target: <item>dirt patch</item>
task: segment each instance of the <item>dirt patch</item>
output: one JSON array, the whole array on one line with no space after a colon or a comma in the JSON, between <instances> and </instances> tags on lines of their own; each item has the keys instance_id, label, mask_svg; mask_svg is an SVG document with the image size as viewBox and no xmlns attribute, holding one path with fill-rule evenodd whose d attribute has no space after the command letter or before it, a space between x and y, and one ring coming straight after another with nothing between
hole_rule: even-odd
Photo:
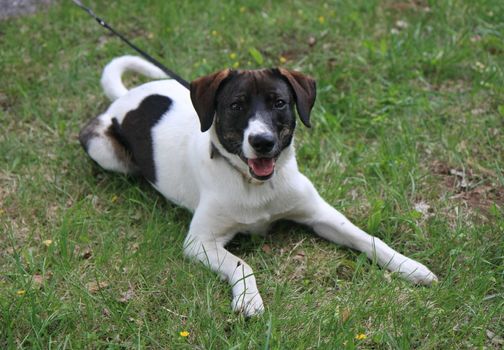
<instances>
[{"instance_id":1,"label":"dirt patch","mask_svg":"<svg viewBox=\"0 0 504 350\"><path fill-rule=\"evenodd\" d=\"M29 14L34 13L39 10L50 5L54 0L0 0L0 20L4 20L11 17L15 17Z\"/></svg>"},{"instance_id":2,"label":"dirt patch","mask_svg":"<svg viewBox=\"0 0 504 350\"><path fill-rule=\"evenodd\" d=\"M460 79L448 79L443 81L438 84L433 86L433 90L446 93L466 93L466 92L470 91L471 87L470 83L464 80Z\"/></svg>"},{"instance_id":3,"label":"dirt patch","mask_svg":"<svg viewBox=\"0 0 504 350\"><path fill-rule=\"evenodd\" d=\"M452 193L449 199L461 200L465 202L469 207L487 210L494 203L500 206L504 206L504 188L496 184L492 181L492 177L487 174L478 174L470 168L461 169L449 166L449 164L439 161L434 161L431 167L431 171L441 179L442 187Z\"/></svg>"},{"instance_id":4,"label":"dirt patch","mask_svg":"<svg viewBox=\"0 0 504 350\"><path fill-rule=\"evenodd\" d=\"M385 8L389 10L400 12L411 11L416 11L431 12L431 8L427 5L429 5L427 0L415 0L411 1L405 1L393 2L385 5Z\"/></svg>"}]
</instances>

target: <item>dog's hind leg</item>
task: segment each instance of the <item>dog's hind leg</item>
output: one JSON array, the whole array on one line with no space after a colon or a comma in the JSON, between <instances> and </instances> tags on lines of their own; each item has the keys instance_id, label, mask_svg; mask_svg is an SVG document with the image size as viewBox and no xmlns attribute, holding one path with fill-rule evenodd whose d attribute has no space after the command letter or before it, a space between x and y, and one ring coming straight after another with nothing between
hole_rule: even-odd
<instances>
[{"instance_id":1,"label":"dog's hind leg","mask_svg":"<svg viewBox=\"0 0 504 350\"><path fill-rule=\"evenodd\" d=\"M125 174L137 173L137 170L130 153L116 129L111 117L105 113L88 122L82 129L79 135L79 140L82 146L89 156L104 169Z\"/></svg>"}]
</instances>

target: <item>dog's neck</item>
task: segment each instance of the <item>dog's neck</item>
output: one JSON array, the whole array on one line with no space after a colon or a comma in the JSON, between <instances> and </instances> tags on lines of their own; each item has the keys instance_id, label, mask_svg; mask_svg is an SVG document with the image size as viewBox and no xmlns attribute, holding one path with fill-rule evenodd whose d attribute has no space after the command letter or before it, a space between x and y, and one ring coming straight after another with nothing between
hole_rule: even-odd
<instances>
[{"instance_id":1,"label":"dog's neck","mask_svg":"<svg viewBox=\"0 0 504 350\"><path fill-rule=\"evenodd\" d=\"M217 147L213 141L211 141L210 144L210 158L213 159L219 158L219 157L223 159L234 169L239 172L242 176L246 177L246 175L244 171L234 164L233 163L227 156L223 155L223 152Z\"/></svg>"},{"instance_id":2,"label":"dog's neck","mask_svg":"<svg viewBox=\"0 0 504 350\"><path fill-rule=\"evenodd\" d=\"M260 181L253 178L245 171L241 169L231 161L231 159L224 155L222 151L215 145L213 141L211 141L210 144L210 158L213 159L220 158L224 159L229 166L236 171L243 177L244 181L250 184L261 185L265 183L264 181Z\"/></svg>"}]
</instances>

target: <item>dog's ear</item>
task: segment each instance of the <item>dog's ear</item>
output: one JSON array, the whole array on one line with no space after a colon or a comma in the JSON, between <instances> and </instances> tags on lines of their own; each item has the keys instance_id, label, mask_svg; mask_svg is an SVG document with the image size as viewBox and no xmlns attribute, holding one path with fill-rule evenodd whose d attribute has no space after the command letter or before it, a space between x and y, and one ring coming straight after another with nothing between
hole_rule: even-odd
<instances>
[{"instance_id":1,"label":"dog's ear","mask_svg":"<svg viewBox=\"0 0 504 350\"><path fill-rule=\"evenodd\" d=\"M230 70L226 69L197 79L190 83L190 96L194 107L200 120L201 130L203 132L207 131L212 125L216 109L216 100L217 92L222 83L230 74Z\"/></svg>"},{"instance_id":2,"label":"dog's ear","mask_svg":"<svg viewBox=\"0 0 504 350\"><path fill-rule=\"evenodd\" d=\"M296 105L299 116L304 125L311 128L310 119L310 113L315 102L316 94L316 85L315 80L310 77L298 72L288 70L283 68L279 68L278 72L288 81L294 92L296 100Z\"/></svg>"}]
</instances>

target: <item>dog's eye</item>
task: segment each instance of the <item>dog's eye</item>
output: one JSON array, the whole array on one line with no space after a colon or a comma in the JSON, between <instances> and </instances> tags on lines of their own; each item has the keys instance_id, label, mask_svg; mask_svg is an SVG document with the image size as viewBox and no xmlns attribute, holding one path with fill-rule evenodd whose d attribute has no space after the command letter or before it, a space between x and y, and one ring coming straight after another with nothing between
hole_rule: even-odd
<instances>
[{"instance_id":1,"label":"dog's eye","mask_svg":"<svg viewBox=\"0 0 504 350\"><path fill-rule=\"evenodd\" d=\"M274 106L275 109L281 109L285 107L286 103L284 100L280 99L279 99L275 101Z\"/></svg>"},{"instance_id":2,"label":"dog's eye","mask_svg":"<svg viewBox=\"0 0 504 350\"><path fill-rule=\"evenodd\" d=\"M242 106L239 103L235 102L231 104L230 107L231 110L235 110L237 111L242 110Z\"/></svg>"}]
</instances>

